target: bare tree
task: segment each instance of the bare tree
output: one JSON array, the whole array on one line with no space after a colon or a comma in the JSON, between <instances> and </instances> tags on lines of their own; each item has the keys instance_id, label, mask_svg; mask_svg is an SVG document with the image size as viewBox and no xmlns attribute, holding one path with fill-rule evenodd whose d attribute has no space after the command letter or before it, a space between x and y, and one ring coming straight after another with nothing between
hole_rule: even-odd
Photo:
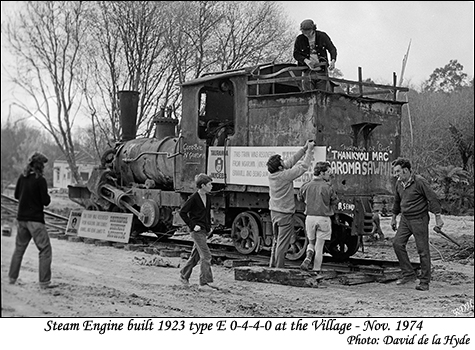
<instances>
[{"instance_id":1,"label":"bare tree","mask_svg":"<svg viewBox=\"0 0 475 350\"><path fill-rule=\"evenodd\" d=\"M22 171L26 163L29 156L35 151L41 149L37 143L40 138L38 130L34 130L28 127L24 121L13 122L9 116L1 129L1 170L2 190L3 192L4 187L15 182L18 176Z\"/></svg>"},{"instance_id":2,"label":"bare tree","mask_svg":"<svg viewBox=\"0 0 475 350\"><path fill-rule=\"evenodd\" d=\"M42 121L41 125L51 133L67 158L76 180L81 182L75 165L74 148L71 131L76 113L85 110L91 121L90 140L98 157L103 152L104 142L112 147L121 139L121 127L119 122L118 91L132 89L141 92L136 128L146 138L151 134L153 116L161 109L168 106L178 119L180 115L181 101L179 84L211 71L233 69L291 57L293 36L281 6L277 2L187 1L104 1L86 2L64 1L26 2L24 15L20 13L18 26L8 26L8 32L14 55L21 58L23 72L14 76L34 100L34 109L25 103L21 106L31 116Z\"/></svg>"},{"instance_id":3,"label":"bare tree","mask_svg":"<svg viewBox=\"0 0 475 350\"><path fill-rule=\"evenodd\" d=\"M83 37L84 30L82 16L84 2L78 1L27 1L24 10L20 12L17 18L12 18L5 25L3 29L11 51L17 59L17 63L15 73L11 75L12 81L26 93L30 100L20 100L15 104L28 115L36 119L53 138L68 161L74 180L78 183L82 182L76 165L75 150L72 134L72 130L81 99L76 83L76 77L78 73L76 64L80 58L80 47Z\"/></svg>"},{"instance_id":4,"label":"bare tree","mask_svg":"<svg viewBox=\"0 0 475 350\"><path fill-rule=\"evenodd\" d=\"M291 57L293 37L289 30L291 26L285 16L282 7L278 2L268 1L251 2L245 1L179 1L173 3L173 11L174 15L169 18L166 38L169 50L174 53L172 62L178 74L178 79L180 83L200 76L211 71L235 69L244 66L255 65L266 62L278 60L287 60Z\"/></svg>"},{"instance_id":5,"label":"bare tree","mask_svg":"<svg viewBox=\"0 0 475 350\"><path fill-rule=\"evenodd\" d=\"M222 3L220 11L222 19L218 25L213 27L214 40L213 44L214 50L208 50L214 53L216 64L221 70L227 70L245 66L287 59L292 51L294 37L290 33L291 24L285 18L282 7L278 2L268 1L227 1Z\"/></svg>"},{"instance_id":6,"label":"bare tree","mask_svg":"<svg viewBox=\"0 0 475 350\"><path fill-rule=\"evenodd\" d=\"M94 2L85 17L89 24L87 33L88 37L87 44L82 48L88 53L83 56L83 60L80 64L83 68L79 79L83 90L91 123L92 141L97 155L99 158L103 150L103 145L100 139L105 138L106 142L110 147L120 139L119 114L117 96L120 76L125 75L125 64L120 53L122 49L118 35L111 21L110 7L102 2Z\"/></svg>"},{"instance_id":7,"label":"bare tree","mask_svg":"<svg viewBox=\"0 0 475 350\"><path fill-rule=\"evenodd\" d=\"M138 116L136 124L137 130L141 130L144 136L149 136L151 131L151 117L157 113L162 106L176 103L179 91L175 86L175 76L169 63L170 59L163 36L162 23L168 7L168 2L133 1L102 1L95 3L95 11L91 11L88 16L91 26L89 50L94 52L82 66L90 68L82 78L82 82L86 95L94 133L99 130L108 136L110 146L120 140L121 127L119 122L118 95L119 90L132 90L140 92L140 98Z\"/></svg>"},{"instance_id":8,"label":"bare tree","mask_svg":"<svg viewBox=\"0 0 475 350\"><path fill-rule=\"evenodd\" d=\"M166 21L166 29L165 38L169 52L171 53L171 62L176 72L177 76L178 82L182 83L189 79L193 79L198 77L205 71L209 71L209 67L215 63L214 59L208 50L217 48L210 48L210 44L212 36L212 28L222 20L217 1L175 1L170 8L170 15Z\"/></svg>"}]
</instances>

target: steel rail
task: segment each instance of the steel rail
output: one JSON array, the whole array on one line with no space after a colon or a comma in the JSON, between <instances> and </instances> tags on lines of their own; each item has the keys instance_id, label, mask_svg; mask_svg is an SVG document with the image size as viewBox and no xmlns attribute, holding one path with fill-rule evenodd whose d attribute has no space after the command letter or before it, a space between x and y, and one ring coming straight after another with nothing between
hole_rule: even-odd
<instances>
[{"instance_id":1,"label":"steel rail","mask_svg":"<svg viewBox=\"0 0 475 350\"><path fill-rule=\"evenodd\" d=\"M373 259L349 258L345 261L340 261L330 256L323 256L323 267L352 271L357 270L365 265L367 269L373 266L381 268L399 267L398 261L393 261ZM233 245L227 244L208 242L211 251L213 256L226 259L241 260L248 260L254 264L266 265L269 261L270 251L264 250L247 255L239 254ZM176 248L182 248L190 252L194 243L192 240L180 239L174 238L167 235L160 235L160 233L148 233L151 235L140 235L136 237L131 237L128 244L142 244L149 247L156 247L158 246ZM64 226L58 225L51 223L46 220L46 225L61 231L65 231L68 218L45 210L45 219L51 217L64 222ZM287 260L286 263L289 268L298 268L300 261L295 261ZM17 210L1 203L1 208L11 213L16 214ZM9 200L11 204L17 204L17 200L2 194L2 199ZM420 263L411 263L416 268L420 268Z\"/></svg>"}]
</instances>

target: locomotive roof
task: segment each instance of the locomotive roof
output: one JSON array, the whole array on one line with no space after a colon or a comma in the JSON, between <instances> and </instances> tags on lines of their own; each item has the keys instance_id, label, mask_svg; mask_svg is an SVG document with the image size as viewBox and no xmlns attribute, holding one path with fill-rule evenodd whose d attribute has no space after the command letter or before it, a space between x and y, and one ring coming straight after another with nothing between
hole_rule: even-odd
<instances>
[{"instance_id":1,"label":"locomotive roof","mask_svg":"<svg viewBox=\"0 0 475 350\"><path fill-rule=\"evenodd\" d=\"M184 82L179 86L191 86L201 84L205 82L219 80L232 77L245 75L251 78L249 80L260 80L263 84L268 79L269 83L275 78L279 78L281 74L291 71L291 77L286 79L293 79L297 78L293 72L307 70L307 67L299 66L293 63L278 63L270 62L254 66L243 67L238 69L228 70L215 72L205 73L201 77ZM370 94L368 95L380 94L384 92L407 91L410 89L403 87L398 87L395 85L384 85L371 82L355 81L344 79L329 77L330 83L344 83L363 86L378 89L390 89L385 91L378 91L348 94L348 96L358 98L365 98L369 100L377 100L385 102L389 100L379 98L364 96ZM404 104L406 101L397 101L394 97L391 102Z\"/></svg>"},{"instance_id":2,"label":"locomotive roof","mask_svg":"<svg viewBox=\"0 0 475 350\"><path fill-rule=\"evenodd\" d=\"M249 66L236 69L205 73L201 77L187 81L179 85L183 86L194 85L202 83L208 81L217 80L230 77L242 75L257 76L259 71L264 69L273 67L275 69L295 68L299 69L300 67L293 63L279 63L269 62L253 66Z\"/></svg>"},{"instance_id":3,"label":"locomotive roof","mask_svg":"<svg viewBox=\"0 0 475 350\"><path fill-rule=\"evenodd\" d=\"M245 67L240 69L221 71L210 73L205 73L200 77L196 79L190 80L179 85L186 86L199 84L208 81L219 79L228 78L233 76L244 75L250 74L257 66L251 67Z\"/></svg>"}]
</instances>

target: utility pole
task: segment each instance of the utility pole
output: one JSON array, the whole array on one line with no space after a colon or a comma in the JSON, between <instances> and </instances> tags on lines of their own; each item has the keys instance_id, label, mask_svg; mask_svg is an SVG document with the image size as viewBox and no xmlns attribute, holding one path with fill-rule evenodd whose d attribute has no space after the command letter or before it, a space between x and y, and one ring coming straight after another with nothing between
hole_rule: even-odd
<instances>
[{"instance_id":1,"label":"utility pole","mask_svg":"<svg viewBox=\"0 0 475 350\"><path fill-rule=\"evenodd\" d=\"M399 83L399 86L401 86L403 82L403 79L407 62L408 57L410 49L412 38L409 43L407 51L403 59L402 66Z\"/></svg>"},{"instance_id":2,"label":"utility pole","mask_svg":"<svg viewBox=\"0 0 475 350\"><path fill-rule=\"evenodd\" d=\"M410 132L411 148L410 152L411 160L413 155L414 142L413 133L412 120L409 107L407 93L404 94L408 113L408 117ZM399 86L402 86L403 83L405 70L412 40L412 38L409 43L407 51L403 59L402 66L399 83ZM396 93L396 99L399 92L398 90Z\"/></svg>"}]
</instances>

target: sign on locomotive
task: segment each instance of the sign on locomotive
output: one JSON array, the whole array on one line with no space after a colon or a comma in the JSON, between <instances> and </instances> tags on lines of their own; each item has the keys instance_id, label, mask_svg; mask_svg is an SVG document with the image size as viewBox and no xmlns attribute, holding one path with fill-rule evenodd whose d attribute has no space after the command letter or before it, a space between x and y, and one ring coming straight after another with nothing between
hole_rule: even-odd
<instances>
[{"instance_id":1,"label":"sign on locomotive","mask_svg":"<svg viewBox=\"0 0 475 350\"><path fill-rule=\"evenodd\" d=\"M393 183L390 163L400 155L402 102L396 100L396 91L407 91L406 88L353 81L331 78L292 64L264 64L257 66L208 74L182 84L182 118L177 132L178 120L166 116L163 112L153 117L155 132L153 138L136 138L136 118L138 102L138 91L121 91L119 95L123 133L121 142L103 154L100 166L95 169L86 186L70 186L69 197L89 210L134 213L133 232L138 233L149 231L172 236L183 224L177 212L190 194L194 192L194 176L198 173L206 173L213 177L213 209L216 232L230 232L237 250L244 254L271 248L273 237L268 203L269 199L266 162L269 156L276 153L289 158L308 138L316 141L314 160L330 161L334 175L333 185L340 199L335 217L332 221L332 239L325 244L325 251L339 259L345 259L356 253L364 235L372 234L373 203L375 196L391 195ZM305 254L306 246L304 204L298 201L294 236L286 257L296 261ZM310 171L295 182L295 190L312 177Z\"/></svg>"}]
</instances>

